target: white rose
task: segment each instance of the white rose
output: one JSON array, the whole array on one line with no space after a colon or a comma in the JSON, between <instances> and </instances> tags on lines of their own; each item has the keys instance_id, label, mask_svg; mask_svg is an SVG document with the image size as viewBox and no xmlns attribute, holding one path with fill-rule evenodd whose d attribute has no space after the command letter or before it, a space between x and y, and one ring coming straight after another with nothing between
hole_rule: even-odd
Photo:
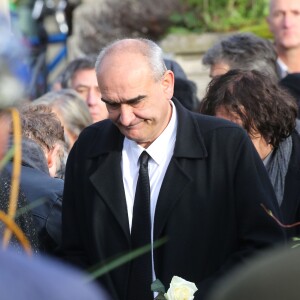
<instances>
[{"instance_id":1,"label":"white rose","mask_svg":"<svg viewBox=\"0 0 300 300\"><path fill-rule=\"evenodd\" d=\"M170 287L165 295L164 295L167 300L190 300L194 299L194 293L198 290L195 284L191 282L185 280L177 276L174 276L171 281L170 286Z\"/></svg>"}]
</instances>

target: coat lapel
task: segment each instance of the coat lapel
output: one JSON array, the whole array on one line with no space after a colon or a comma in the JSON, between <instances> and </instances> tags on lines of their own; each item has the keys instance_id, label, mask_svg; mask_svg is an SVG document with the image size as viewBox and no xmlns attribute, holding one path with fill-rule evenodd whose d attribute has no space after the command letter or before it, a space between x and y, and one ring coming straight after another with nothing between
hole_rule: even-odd
<instances>
[{"instance_id":1,"label":"coat lapel","mask_svg":"<svg viewBox=\"0 0 300 300\"><path fill-rule=\"evenodd\" d=\"M90 177L91 182L98 193L100 197L106 204L109 208L125 234L129 241L129 227L127 209L124 189L123 184L121 168L120 164L121 160L121 152L112 152L103 156L98 159L98 166L96 170Z\"/></svg>"},{"instance_id":2,"label":"coat lapel","mask_svg":"<svg viewBox=\"0 0 300 300\"><path fill-rule=\"evenodd\" d=\"M129 226L125 194L122 177L121 166L121 159L124 136L119 131L109 120L105 120L103 124L108 123L112 124L108 125L95 136L94 143L90 149L89 158L93 160L96 166L95 171L91 174L90 179L91 182L99 196L99 201L103 200L114 216L128 240L130 240Z\"/></svg>"},{"instance_id":3,"label":"coat lapel","mask_svg":"<svg viewBox=\"0 0 300 300\"><path fill-rule=\"evenodd\" d=\"M157 203L155 212L154 233L154 240L157 240L160 236L162 230L167 221L168 216L174 207L177 201L183 197L185 187L191 182L191 178L188 175L180 165L176 159L172 158L167 171L161 187Z\"/></svg>"},{"instance_id":4,"label":"coat lapel","mask_svg":"<svg viewBox=\"0 0 300 300\"><path fill-rule=\"evenodd\" d=\"M190 176L190 169L186 163L186 159L194 159L196 160L205 158L207 155L207 151L205 146L203 140L199 126L195 119L195 115L181 106L176 99L173 99L177 110L178 124L174 153L169 165L159 193L158 199L155 212L154 231L154 239L158 239L167 221L169 215L178 200L184 197L184 191L187 185L193 180Z\"/></svg>"}]
</instances>

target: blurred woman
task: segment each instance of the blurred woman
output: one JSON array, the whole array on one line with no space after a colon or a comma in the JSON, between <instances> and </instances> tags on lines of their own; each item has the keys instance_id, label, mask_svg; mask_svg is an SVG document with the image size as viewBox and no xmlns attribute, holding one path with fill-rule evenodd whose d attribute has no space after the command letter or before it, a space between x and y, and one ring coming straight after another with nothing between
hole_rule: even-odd
<instances>
[{"instance_id":1,"label":"blurred woman","mask_svg":"<svg viewBox=\"0 0 300 300\"><path fill-rule=\"evenodd\" d=\"M207 92L200 105L200 112L204 114L211 115L227 119L240 125L246 130L263 162L269 175L271 181L282 213L283 220L285 224L293 224L300 221L300 138L298 133L295 129L297 113L297 105L294 99L284 90L279 87L271 78L256 71L232 70L222 76L218 76L211 81L208 87ZM294 236L300 233L300 226L292 226L288 231L288 236Z\"/></svg>"},{"instance_id":2,"label":"blurred woman","mask_svg":"<svg viewBox=\"0 0 300 300\"><path fill-rule=\"evenodd\" d=\"M35 104L44 104L49 105L52 109L58 116L64 128L65 134L65 138L68 149L68 151L71 149L74 143L77 139L79 135L82 130L93 122L88 108L86 104L76 92L70 89L63 89L58 91L52 91L45 94L39 98L34 101Z\"/></svg>"}]
</instances>

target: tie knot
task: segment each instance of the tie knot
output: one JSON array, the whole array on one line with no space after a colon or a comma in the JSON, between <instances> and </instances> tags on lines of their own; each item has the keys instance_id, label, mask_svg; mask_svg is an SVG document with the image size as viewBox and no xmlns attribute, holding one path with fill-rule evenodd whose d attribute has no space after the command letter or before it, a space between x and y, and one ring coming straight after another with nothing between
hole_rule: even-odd
<instances>
[{"instance_id":1,"label":"tie knot","mask_svg":"<svg viewBox=\"0 0 300 300\"><path fill-rule=\"evenodd\" d=\"M150 157L150 155L145 151L143 151L140 156L140 165L146 166L148 165L148 161Z\"/></svg>"}]
</instances>

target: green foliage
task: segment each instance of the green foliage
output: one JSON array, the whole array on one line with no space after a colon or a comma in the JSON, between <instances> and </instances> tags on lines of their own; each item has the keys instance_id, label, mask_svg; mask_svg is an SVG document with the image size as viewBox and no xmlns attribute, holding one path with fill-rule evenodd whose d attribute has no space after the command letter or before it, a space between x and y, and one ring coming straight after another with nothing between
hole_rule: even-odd
<instances>
[{"instance_id":1,"label":"green foliage","mask_svg":"<svg viewBox=\"0 0 300 300\"><path fill-rule=\"evenodd\" d=\"M296 248L300 246L300 238L298 237L293 237L292 239L291 248Z\"/></svg>"},{"instance_id":2,"label":"green foliage","mask_svg":"<svg viewBox=\"0 0 300 300\"><path fill-rule=\"evenodd\" d=\"M263 38L270 39L274 38L273 37L272 33L270 31L267 23L266 20L263 20L262 22L256 25L248 26L241 28L240 32L251 32L254 34Z\"/></svg>"},{"instance_id":3,"label":"green foliage","mask_svg":"<svg viewBox=\"0 0 300 300\"><path fill-rule=\"evenodd\" d=\"M88 270L87 271L89 274L87 281L90 281L95 279L128 262L151 250L151 244L149 244L131 251L130 252L125 254L118 258L116 258L109 262L99 264L94 266ZM167 239L166 237L161 238L161 239L154 241L153 245L153 249L155 249L161 246L165 243L166 243Z\"/></svg>"},{"instance_id":4,"label":"green foliage","mask_svg":"<svg viewBox=\"0 0 300 300\"><path fill-rule=\"evenodd\" d=\"M182 32L186 31L193 32L226 32L239 30L243 27L250 27L262 23L268 12L268 0L181 0L181 11L171 16L170 18L172 25L170 28L170 32Z\"/></svg>"}]
</instances>

